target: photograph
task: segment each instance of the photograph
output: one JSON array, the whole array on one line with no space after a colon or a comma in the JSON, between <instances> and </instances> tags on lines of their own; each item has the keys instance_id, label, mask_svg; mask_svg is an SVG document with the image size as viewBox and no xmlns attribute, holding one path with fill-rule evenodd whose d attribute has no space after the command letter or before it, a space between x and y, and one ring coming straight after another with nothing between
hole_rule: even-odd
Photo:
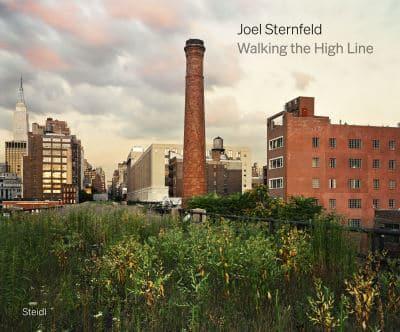
<instances>
[{"instance_id":1,"label":"photograph","mask_svg":"<svg viewBox=\"0 0 400 332\"><path fill-rule=\"evenodd\" d=\"M93 332L156 331L299 332L395 332L400 330L400 1L338 0L329 2L309 0L0 0L0 331L9 332Z\"/></svg>"}]
</instances>

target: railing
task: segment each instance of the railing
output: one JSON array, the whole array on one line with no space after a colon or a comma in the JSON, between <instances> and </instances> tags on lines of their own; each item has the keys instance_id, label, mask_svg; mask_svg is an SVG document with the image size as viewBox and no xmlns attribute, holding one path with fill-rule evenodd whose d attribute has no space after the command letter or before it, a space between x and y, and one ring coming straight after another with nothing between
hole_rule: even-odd
<instances>
[{"instance_id":1,"label":"railing","mask_svg":"<svg viewBox=\"0 0 400 332\"><path fill-rule=\"evenodd\" d=\"M195 210L197 209L188 210L180 209L179 213L182 218L189 217L192 221L200 223L204 221L208 218L215 221L224 219L233 221L248 222L263 222L268 223L270 232L273 233L275 230L277 225L284 224L288 224L304 228L313 227L312 221L290 220L291 221L277 219L266 217L239 216L235 215L229 215L213 213L208 213L203 210ZM371 251L387 249L385 247L385 236L391 236L398 237L398 243L386 243L388 245L396 247L394 251L400 253L400 230L389 229L374 227L370 228L362 227L352 227L341 225L339 226L346 231L356 233L367 234L370 238Z\"/></svg>"}]
</instances>

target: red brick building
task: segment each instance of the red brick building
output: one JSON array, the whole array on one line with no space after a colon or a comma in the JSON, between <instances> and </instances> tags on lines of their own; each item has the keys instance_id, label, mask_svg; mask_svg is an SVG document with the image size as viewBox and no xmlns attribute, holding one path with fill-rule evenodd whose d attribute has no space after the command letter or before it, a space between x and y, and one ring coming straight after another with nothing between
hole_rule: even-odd
<instances>
[{"instance_id":1,"label":"red brick building","mask_svg":"<svg viewBox=\"0 0 400 332\"><path fill-rule=\"evenodd\" d=\"M299 97L285 104L283 111L267 119L268 158L268 171L267 180L271 194L280 196L287 200L290 196L302 195L308 197L315 197L319 203L329 211L335 211L345 217L350 226L373 227L374 209L398 209L400 205L400 170L400 127L385 127L338 124L332 124L328 116L314 116L314 98L308 97Z\"/></svg>"}]
</instances>

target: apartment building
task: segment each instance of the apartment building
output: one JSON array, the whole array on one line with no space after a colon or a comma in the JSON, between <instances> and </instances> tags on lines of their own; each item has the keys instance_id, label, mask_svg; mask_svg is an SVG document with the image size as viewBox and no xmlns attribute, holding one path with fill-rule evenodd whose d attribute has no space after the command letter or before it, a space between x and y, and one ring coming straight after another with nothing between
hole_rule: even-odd
<instances>
[{"instance_id":1,"label":"apartment building","mask_svg":"<svg viewBox=\"0 0 400 332\"><path fill-rule=\"evenodd\" d=\"M355 227L372 227L376 209L398 209L400 205L400 194L399 190L400 180L400 131L399 127L368 126L341 124L332 124L328 116L315 116L314 111L314 97L299 97L285 104L284 110L268 118L267 125L268 150L267 157L268 164L267 181L271 194L287 199L292 196L301 195L314 198L329 211L333 211L343 215L348 224Z\"/></svg>"}]
</instances>

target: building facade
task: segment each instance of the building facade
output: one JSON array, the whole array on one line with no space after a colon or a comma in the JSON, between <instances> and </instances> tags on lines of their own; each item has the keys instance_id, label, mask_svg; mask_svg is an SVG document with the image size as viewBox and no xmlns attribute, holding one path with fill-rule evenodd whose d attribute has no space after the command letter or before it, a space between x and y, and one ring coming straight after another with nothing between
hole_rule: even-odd
<instances>
[{"instance_id":1,"label":"building facade","mask_svg":"<svg viewBox=\"0 0 400 332\"><path fill-rule=\"evenodd\" d=\"M70 129L66 130L66 123L63 130L55 130L48 124L54 121L48 118L43 132L37 131L29 134L28 143L28 154L24 158L24 198L30 199L47 200L58 200L68 204L78 203L78 194L81 187L81 166L76 166L81 163L81 158L80 154L74 154L74 151L81 151L81 145L79 140L73 135L68 134Z\"/></svg>"},{"instance_id":2,"label":"building facade","mask_svg":"<svg viewBox=\"0 0 400 332\"><path fill-rule=\"evenodd\" d=\"M5 144L5 157L7 169L7 172L13 173L22 178L23 172L23 158L27 153L27 141L6 141Z\"/></svg>"},{"instance_id":3,"label":"building facade","mask_svg":"<svg viewBox=\"0 0 400 332\"><path fill-rule=\"evenodd\" d=\"M382 127L339 124L332 124L329 117L314 115L314 98L308 97L299 97L285 104L285 110L267 119L268 151L267 155L268 165L267 179L270 193L287 199L292 196L301 195L314 198L329 211L333 211L344 216L350 226L373 227L374 209L398 209L400 202L400 193L398 187L400 183L399 163L400 139L400 127Z\"/></svg>"},{"instance_id":4,"label":"building facade","mask_svg":"<svg viewBox=\"0 0 400 332\"><path fill-rule=\"evenodd\" d=\"M127 199L131 201L160 201L166 198L170 197L171 188L170 187L170 161L175 155L177 158L177 162L180 163L183 156L183 146L180 144L151 144L144 152L140 152L138 146L134 156L130 154L131 158L128 155L127 168ZM225 147L226 160L241 162L242 171L241 172L241 191L251 190L251 150L247 147L236 147L229 146ZM208 144L205 154L207 160L211 160L213 146ZM177 181L182 181L183 179L183 165L178 165L178 171L182 176L177 176ZM183 197L180 191L175 197ZM206 182L207 180L207 170L206 172Z\"/></svg>"},{"instance_id":5,"label":"building facade","mask_svg":"<svg viewBox=\"0 0 400 332\"><path fill-rule=\"evenodd\" d=\"M17 198L21 198L22 192L22 187L21 178L16 175L17 174L9 173L0 173L0 199L1 201L6 200L12 200Z\"/></svg>"},{"instance_id":6,"label":"building facade","mask_svg":"<svg viewBox=\"0 0 400 332\"><path fill-rule=\"evenodd\" d=\"M242 171L243 173L242 160L230 158L226 155L223 143L223 139L220 137L216 137L213 142L213 148L207 154L208 158L206 160L206 189L207 193L214 193L220 195L228 195L233 193L242 192ZM183 167L182 156L174 153L170 155L169 164L169 193L170 197L182 197L183 191Z\"/></svg>"}]
</instances>

